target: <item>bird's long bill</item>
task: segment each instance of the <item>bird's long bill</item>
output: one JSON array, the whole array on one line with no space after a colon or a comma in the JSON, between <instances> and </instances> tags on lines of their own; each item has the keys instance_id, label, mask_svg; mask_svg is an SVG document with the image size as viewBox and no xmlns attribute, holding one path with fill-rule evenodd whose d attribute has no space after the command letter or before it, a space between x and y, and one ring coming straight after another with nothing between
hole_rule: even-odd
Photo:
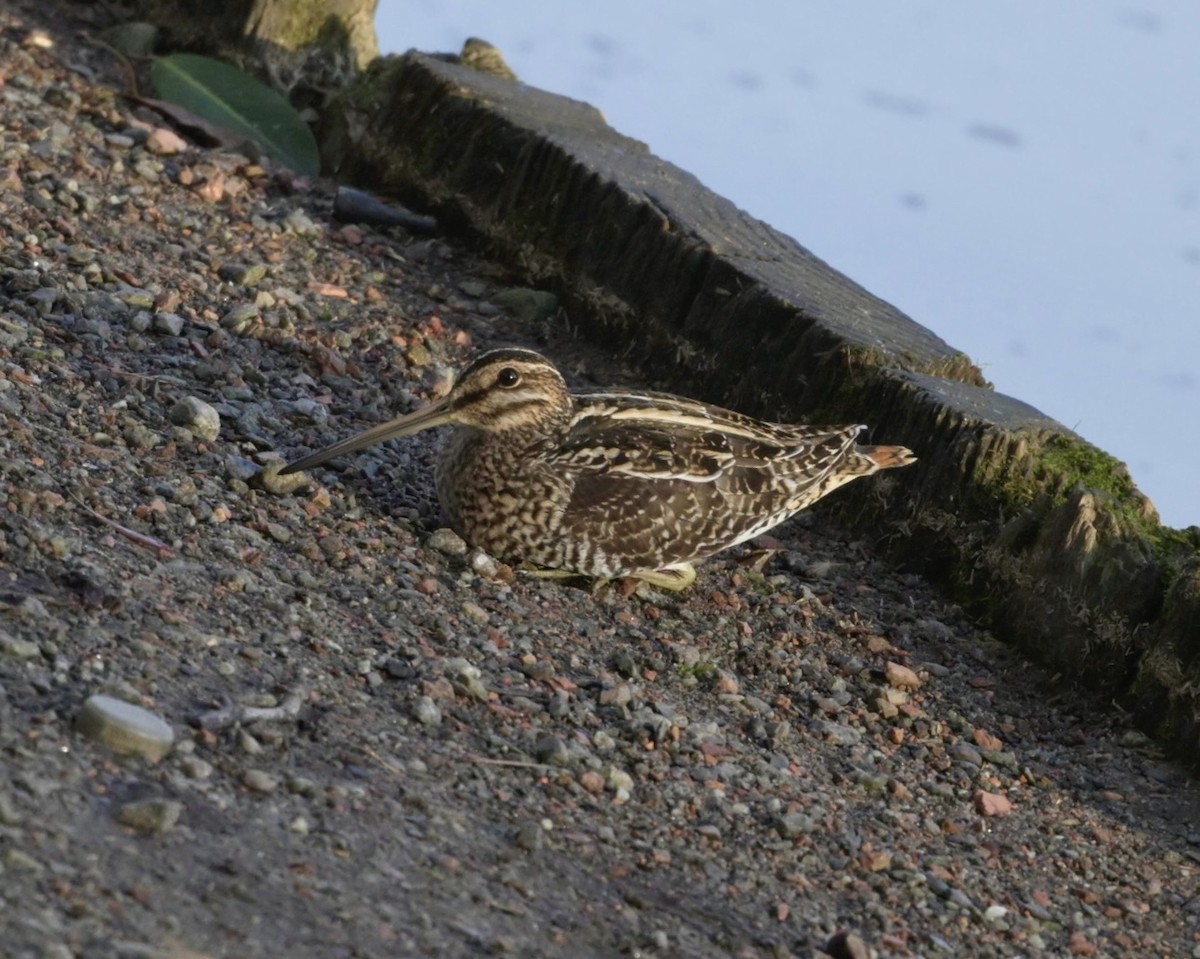
<instances>
[{"instance_id":1,"label":"bird's long bill","mask_svg":"<svg viewBox=\"0 0 1200 959\"><path fill-rule=\"evenodd\" d=\"M384 423L288 464L279 473L288 474L303 471L319 465L337 457L395 438L415 433L422 430L451 423L451 411L449 397L415 412Z\"/></svg>"}]
</instances>

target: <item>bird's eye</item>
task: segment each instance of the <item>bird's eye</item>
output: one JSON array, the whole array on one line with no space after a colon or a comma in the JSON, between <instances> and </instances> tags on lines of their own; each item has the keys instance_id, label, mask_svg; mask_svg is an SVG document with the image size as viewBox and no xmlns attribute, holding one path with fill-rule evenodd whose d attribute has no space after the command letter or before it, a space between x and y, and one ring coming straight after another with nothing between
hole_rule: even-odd
<instances>
[{"instance_id":1,"label":"bird's eye","mask_svg":"<svg viewBox=\"0 0 1200 959\"><path fill-rule=\"evenodd\" d=\"M496 383L502 388L510 389L516 387L521 381L520 373L515 368L507 367L500 370L496 379Z\"/></svg>"}]
</instances>

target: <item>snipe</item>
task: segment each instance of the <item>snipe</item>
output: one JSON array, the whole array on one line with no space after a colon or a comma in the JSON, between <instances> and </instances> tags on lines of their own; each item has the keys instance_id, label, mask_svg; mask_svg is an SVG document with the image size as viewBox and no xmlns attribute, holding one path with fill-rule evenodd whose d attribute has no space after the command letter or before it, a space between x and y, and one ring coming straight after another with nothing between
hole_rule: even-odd
<instances>
[{"instance_id":1,"label":"snipe","mask_svg":"<svg viewBox=\"0 0 1200 959\"><path fill-rule=\"evenodd\" d=\"M503 560L540 567L543 575L579 575L598 578L636 577L667 588L683 589L695 579L693 563L770 529L850 480L915 461L912 452L900 446L859 446L855 439L865 426L823 427L773 424L674 395L613 389L571 392L556 367L542 355L520 348L488 351L466 367L445 399L288 464L281 472L298 472L376 443L442 425L455 425L435 475L439 500L453 524L468 542Z\"/></svg>"}]
</instances>

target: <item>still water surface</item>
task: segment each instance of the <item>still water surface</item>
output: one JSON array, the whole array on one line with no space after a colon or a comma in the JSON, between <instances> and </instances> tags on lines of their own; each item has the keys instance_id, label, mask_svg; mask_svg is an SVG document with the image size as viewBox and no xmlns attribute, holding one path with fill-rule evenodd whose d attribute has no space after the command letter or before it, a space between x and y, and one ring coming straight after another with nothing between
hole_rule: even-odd
<instances>
[{"instance_id":1,"label":"still water surface","mask_svg":"<svg viewBox=\"0 0 1200 959\"><path fill-rule=\"evenodd\" d=\"M770 0L748 3L609 1L603 4L406 0L380 0L377 24L383 51L458 50L466 36L480 36L499 46L524 82L595 104L614 126L781 230L972 357L999 389L1031 403L1123 460L1170 525L1200 524L1200 23L1200 3L1190 0L1049 4L1033 0L984 5L940 0L843 4Z\"/></svg>"}]
</instances>

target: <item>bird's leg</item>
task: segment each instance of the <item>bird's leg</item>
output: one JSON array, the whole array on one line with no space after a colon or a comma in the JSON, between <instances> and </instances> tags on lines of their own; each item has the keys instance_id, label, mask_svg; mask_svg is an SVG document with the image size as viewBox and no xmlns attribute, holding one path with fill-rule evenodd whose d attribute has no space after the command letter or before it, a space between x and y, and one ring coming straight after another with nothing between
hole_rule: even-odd
<instances>
[{"instance_id":1,"label":"bird's leg","mask_svg":"<svg viewBox=\"0 0 1200 959\"><path fill-rule=\"evenodd\" d=\"M694 567L690 564L686 563L666 567L659 570L641 571L629 574L626 578L646 582L652 586L671 591L683 591L693 584L697 576ZM520 570L525 575L539 579L556 580L588 578L584 574L569 570L541 567L525 567ZM592 592L597 593L613 581L608 578L594 578L592 582Z\"/></svg>"},{"instance_id":2,"label":"bird's leg","mask_svg":"<svg viewBox=\"0 0 1200 959\"><path fill-rule=\"evenodd\" d=\"M682 563L657 570L636 572L630 574L630 578L641 580L659 588L672 591L683 591L693 584L697 577L694 567L689 563Z\"/></svg>"},{"instance_id":3,"label":"bird's leg","mask_svg":"<svg viewBox=\"0 0 1200 959\"><path fill-rule=\"evenodd\" d=\"M584 574L574 571L554 568L526 566L520 569L521 573L533 578L556 580L585 578Z\"/></svg>"}]
</instances>

